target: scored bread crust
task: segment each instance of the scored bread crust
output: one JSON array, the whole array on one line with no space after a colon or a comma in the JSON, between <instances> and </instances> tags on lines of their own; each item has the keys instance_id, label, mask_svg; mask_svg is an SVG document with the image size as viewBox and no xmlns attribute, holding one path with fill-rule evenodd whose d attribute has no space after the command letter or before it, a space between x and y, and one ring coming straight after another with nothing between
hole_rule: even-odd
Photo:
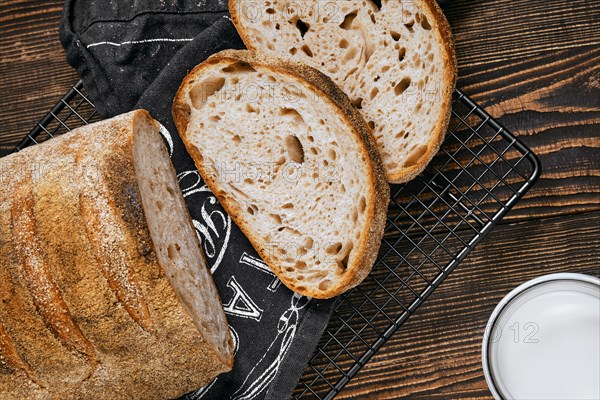
<instances>
[{"instance_id":1,"label":"scored bread crust","mask_svg":"<svg viewBox=\"0 0 600 400\"><path fill-rule=\"evenodd\" d=\"M420 0L429 11L429 15L433 16L436 28L435 32L444 53L444 77L443 87L446 88L440 107L441 111L432 133L427 152L420 158L418 163L407 168L403 167L397 172L386 172L386 179L391 183L404 183L413 179L423 171L437 153L443 143L451 116L452 102L452 95L457 79L457 64L454 45L454 41L449 24L441 9L435 0ZM238 13L241 9L240 2L246 0L229 0L229 10L232 21L247 48L254 51L263 51L262 47L257 45L247 30L243 22L243 17Z\"/></svg>"},{"instance_id":2,"label":"scored bread crust","mask_svg":"<svg viewBox=\"0 0 600 400\"><path fill-rule=\"evenodd\" d=\"M210 346L188 315L157 257L157 249L148 228L132 154L135 124L146 123L155 128L156 140L160 141L159 126L146 111L139 110L121 116L77 129L70 133L0 160L2 188L0 192L0 377L1 398L64 399L99 398L124 399L152 399L175 398L208 384L217 374L231 370L233 358L225 359ZM90 235L89 229L104 226L107 230L124 232L122 236ZM102 258L110 259L109 269L123 261L128 271L103 270ZM105 199L108 209L94 209L95 198ZM213 312L224 313L220 306Z\"/></svg>"},{"instance_id":3,"label":"scored bread crust","mask_svg":"<svg viewBox=\"0 0 600 400\"><path fill-rule=\"evenodd\" d=\"M286 60L261 53L244 50L226 50L212 56L203 63L197 66L185 77L175 97L173 105L173 116L175 124L184 143L206 183L224 208L248 238L261 257L286 286L303 295L316 298L330 298L338 295L361 283L370 272L377 256L384 230L390 194L390 189L385 178L385 173L368 126L360 114L352 105L346 94L339 89L331 79L317 70L304 64ZM354 264L348 266L341 280L324 291L307 285L306 290L299 291L291 286L287 277L276 267L277 262L255 234L244 218L244 211L235 206L222 191L217 179L213 179L204 166L201 153L187 135L187 128L190 118L191 108L185 96L195 77L217 64L228 61L235 62L244 62L254 67L261 67L303 80L306 87L322 95L321 99L333 105L337 113L352 128L349 132L363 145L368 167L365 172L373 189L369 194L371 199L366 211L365 227L361 237Z\"/></svg>"}]
</instances>

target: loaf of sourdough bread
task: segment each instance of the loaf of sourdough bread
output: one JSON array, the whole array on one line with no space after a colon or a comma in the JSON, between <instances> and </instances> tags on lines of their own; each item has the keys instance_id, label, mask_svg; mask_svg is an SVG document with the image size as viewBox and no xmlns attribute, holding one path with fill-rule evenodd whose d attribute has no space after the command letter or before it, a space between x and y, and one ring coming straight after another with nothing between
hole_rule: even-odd
<instances>
[{"instance_id":1,"label":"loaf of sourdough bread","mask_svg":"<svg viewBox=\"0 0 600 400\"><path fill-rule=\"evenodd\" d=\"M389 181L395 183L408 182L423 170L439 149L447 130L456 78L456 65L453 42L448 23L434 0L382 0L379 6L371 0L302 1L284 0L228 0L232 19L245 44L249 49L306 63L326 74L347 93L354 105L359 109L372 130Z\"/></svg>"},{"instance_id":2,"label":"loaf of sourdough bread","mask_svg":"<svg viewBox=\"0 0 600 400\"><path fill-rule=\"evenodd\" d=\"M389 190L381 163L366 123L344 93L326 76L308 66L246 51L224 51L213 56L190 72L183 82L174 100L173 113L178 131L204 180L263 259L285 285L300 294L318 298L328 298L339 294L360 283L371 270L380 245L386 218Z\"/></svg>"},{"instance_id":3,"label":"loaf of sourdough bread","mask_svg":"<svg viewBox=\"0 0 600 400\"><path fill-rule=\"evenodd\" d=\"M0 399L156 399L175 398L205 385L220 373L230 370L233 362L232 342L218 293L210 275L157 123L144 111L136 111L87 126L0 160Z\"/></svg>"}]
</instances>

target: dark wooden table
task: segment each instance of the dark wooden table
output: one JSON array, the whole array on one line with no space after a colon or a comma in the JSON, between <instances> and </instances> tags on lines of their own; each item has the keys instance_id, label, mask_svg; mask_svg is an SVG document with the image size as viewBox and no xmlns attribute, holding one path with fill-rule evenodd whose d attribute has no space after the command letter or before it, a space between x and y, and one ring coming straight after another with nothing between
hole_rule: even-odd
<instances>
[{"instance_id":1,"label":"dark wooden table","mask_svg":"<svg viewBox=\"0 0 600 400\"><path fill-rule=\"evenodd\" d=\"M446 11L454 32L460 73L459 86L539 155L543 166L543 173L538 183L502 222L453 273L409 322L405 324L337 398L342 399L461 399L490 398L481 367L480 346L487 319L498 301L513 288L534 277L553 272L577 272L600 276L600 7L596 0L526 0L464 1L452 0ZM0 4L0 155L6 154L34 125L77 79L77 75L67 64L58 39L58 31L62 0L3 0Z\"/></svg>"}]
</instances>

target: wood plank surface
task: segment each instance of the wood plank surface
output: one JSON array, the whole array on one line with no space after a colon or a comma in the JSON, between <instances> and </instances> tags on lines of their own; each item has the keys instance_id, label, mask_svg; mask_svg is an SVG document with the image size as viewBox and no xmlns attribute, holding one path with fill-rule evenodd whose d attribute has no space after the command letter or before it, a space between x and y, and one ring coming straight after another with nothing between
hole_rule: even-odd
<instances>
[{"instance_id":1,"label":"wood plank surface","mask_svg":"<svg viewBox=\"0 0 600 400\"><path fill-rule=\"evenodd\" d=\"M67 64L65 55L58 37L60 18L64 1L48 0L3 0L0 4L0 155L6 155L21 138L25 136L78 78L76 72Z\"/></svg>"},{"instance_id":2,"label":"wood plank surface","mask_svg":"<svg viewBox=\"0 0 600 400\"><path fill-rule=\"evenodd\" d=\"M459 69L459 86L510 131L514 133L541 158L543 173L538 183L503 221L451 275L416 314L351 382L337 398L343 399L491 399L483 378L479 355L483 329L493 308L506 293L527 280L546 273L565 271L600 275L600 10L596 0L450 0L445 10L454 32ZM63 0L3 0L0 4L0 156L7 154L77 79L77 75L67 63L58 36Z\"/></svg>"}]
</instances>

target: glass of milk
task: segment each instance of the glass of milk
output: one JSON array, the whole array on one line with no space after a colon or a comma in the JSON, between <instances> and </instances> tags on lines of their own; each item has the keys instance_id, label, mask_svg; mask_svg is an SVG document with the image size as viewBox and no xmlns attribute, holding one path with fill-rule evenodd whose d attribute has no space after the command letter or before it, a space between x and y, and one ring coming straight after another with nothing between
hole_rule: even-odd
<instances>
[{"instance_id":1,"label":"glass of milk","mask_svg":"<svg viewBox=\"0 0 600 400\"><path fill-rule=\"evenodd\" d=\"M493 396L497 400L600 400L600 279L584 275L563 273L543 276L523 284L508 294L498 305L492 314L485 332L482 349L482 360L485 377Z\"/></svg>"}]
</instances>

